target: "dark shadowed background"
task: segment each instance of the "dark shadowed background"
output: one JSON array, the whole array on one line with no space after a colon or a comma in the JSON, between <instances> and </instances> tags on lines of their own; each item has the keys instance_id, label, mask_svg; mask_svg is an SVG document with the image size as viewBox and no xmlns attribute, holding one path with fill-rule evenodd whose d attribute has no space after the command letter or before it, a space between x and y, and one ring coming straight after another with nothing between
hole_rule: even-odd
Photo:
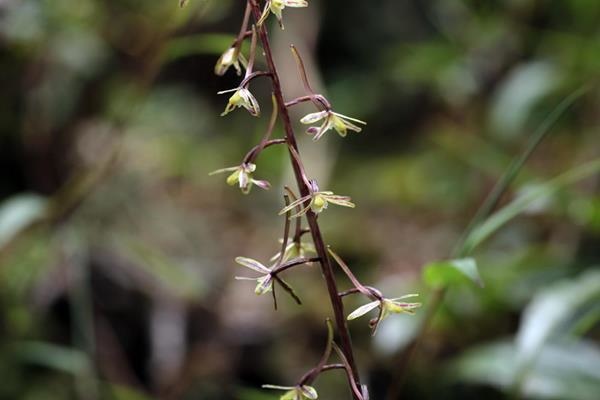
<instances>
[{"instance_id":1,"label":"dark shadowed background","mask_svg":"<svg viewBox=\"0 0 600 400\"><path fill-rule=\"evenodd\" d=\"M236 165L262 135L269 117L255 119L242 110L220 118L228 98L215 92L237 86L239 79L231 70L222 79L212 74L215 62L237 34L246 2L239 0L192 0L181 10L177 0L0 0L0 400L111 399L265 400L278 398L276 392L259 389L263 383L290 385L317 363L326 340L325 318L330 316L327 293L316 265L285 273L305 304L299 307L281 291L279 310L274 312L270 296L255 296L252 284L232 279L245 272L232 259L241 255L266 262L279 248L283 184L292 185L288 156L283 148L269 148L259 157L257 176L273 183L270 192L255 187L246 197L209 171ZM597 400L600 389L600 205L598 163L600 151L600 1L596 0L330 0L311 0L308 9L284 9L286 28L283 32L269 19L276 59L288 99L304 94L288 44L295 43L303 54L313 85L331 101L337 111L369 122L363 131L342 138L332 131L315 144L297 123L301 149L309 172L324 188L352 197L357 209L330 207L320 218L326 239L364 282L379 287L388 297L417 292L426 307L436 284L422 274L428 264L448 258L474 213L514 158L523 152L533 134L566 98L569 106L546 127L548 134L500 200L501 221L471 254L486 285L483 289L466 280L453 282L409 362L406 358L427 307L412 315L394 315L384 321L375 337L370 336L367 317L350 322L358 363L373 399L536 399ZM322 400L350 398L342 372L325 373L314 383ZM271 112L268 80L251 83L266 116ZM365 303L365 299L347 298L348 312ZM294 121L314 109L294 108ZM340 287L350 287L340 272Z\"/></svg>"}]
</instances>

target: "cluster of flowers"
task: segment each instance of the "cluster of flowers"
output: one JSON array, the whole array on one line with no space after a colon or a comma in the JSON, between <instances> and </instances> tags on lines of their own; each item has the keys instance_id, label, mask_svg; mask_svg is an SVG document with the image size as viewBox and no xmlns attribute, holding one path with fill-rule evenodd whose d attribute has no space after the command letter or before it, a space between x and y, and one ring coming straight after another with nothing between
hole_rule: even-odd
<instances>
[{"instance_id":1,"label":"cluster of flowers","mask_svg":"<svg viewBox=\"0 0 600 400\"><path fill-rule=\"evenodd\" d=\"M236 263L257 273L256 277L235 277L239 280L248 280L257 283L253 291L258 295L272 293L276 305L274 284L278 283L297 299L291 287L279 277L279 273L291 266L310 263L321 258L308 259L308 255L317 253L315 247L301 240L301 223L299 219L295 237L288 237L289 222L291 218L298 218L308 213L312 216L322 213L331 204L352 208L356 207L350 197L337 195L330 191L321 191L316 182L303 176L305 196L295 196L291 202L286 199L286 205L278 214L286 216L286 230L281 241L281 250L270 259L272 265L268 266L254 259L246 257L236 257ZM222 114L224 116L239 108L247 110L254 117L260 116L260 105L249 89L250 82L256 77L271 74L267 72L253 72L256 51L257 31L253 25L251 32L247 30L250 11L248 7L242 28L236 41L218 59L215 69L216 75L223 75L232 67L240 76L245 68L245 76L238 87L218 92L218 94L232 93ZM306 131L316 141L323 137L326 132L334 130L343 138L349 131L360 132L365 122L333 111L329 102L320 95L311 94L285 104L285 108L303 101L311 101L320 109L301 118L300 123L310 125ZM353 320L378 308L380 314L370 322L374 334L379 323L392 314L412 314L422 304L408 302L404 300L418 295L411 294L395 298L385 298L378 291L369 289L361 285L338 257L333 256L356 287L353 293L362 293L373 301L358 308L347 316L347 320ZM232 186L238 186L242 193L248 194L254 185L267 190L271 185L266 181L253 178L257 166L252 162L264 148L272 130L271 126L261 144L246 156L240 165L216 170L209 174L230 173L225 181ZM331 352L330 344L321 363L308 375L311 379L304 379L294 386L263 385L263 388L285 390L280 400L318 399L318 394L314 387L308 386L313 378L325 368L325 362ZM261 27L272 13L275 17L283 30L283 10L287 7L299 8L308 6L307 0L267 0L261 14L257 21L257 27ZM241 50L243 38L253 36L249 57L244 57ZM290 145L290 151L295 158L297 163L301 164L299 157L292 146L285 139L272 140ZM294 48L293 50L306 83L307 82L303 64ZM362 398L359 388L354 387L355 398ZM275 123L277 115L275 110L271 125ZM333 342L331 330L331 346L337 347ZM255 9L255 15L259 15L260 9ZM343 353L338 352L343 361Z\"/></svg>"}]
</instances>

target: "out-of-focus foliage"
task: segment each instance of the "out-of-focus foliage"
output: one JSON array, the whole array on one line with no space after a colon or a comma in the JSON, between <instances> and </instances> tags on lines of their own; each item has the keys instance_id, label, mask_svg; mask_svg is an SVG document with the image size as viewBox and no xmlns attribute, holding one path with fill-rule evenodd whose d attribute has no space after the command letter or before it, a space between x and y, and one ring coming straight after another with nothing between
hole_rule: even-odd
<instances>
[{"instance_id":1,"label":"out-of-focus foliage","mask_svg":"<svg viewBox=\"0 0 600 400\"><path fill-rule=\"evenodd\" d=\"M290 384L318 362L324 341L327 295L318 271L310 268L285 273L305 304L301 307L282 295L277 313L267 296L259 297L244 283L232 279L240 270L233 260L239 254L264 261L280 249L282 185L292 183L284 149L268 148L255 163L274 189L242 195L208 172L238 163L263 134L268 118L255 119L240 111L221 119L226 98L215 93L240 83L233 70L221 78L213 76L214 63L235 36L244 10L242 1L192 0L182 9L179 1L109 0L0 0L0 361L0 399L274 399L273 393L258 390L263 383ZM286 10L286 32L271 25L277 61L290 98L302 93L287 43L299 46L314 80L322 85L335 110L369 122L363 131L342 139L333 133L314 144L297 123L307 167L323 188L352 196L357 209L331 208L320 217L326 239L365 282L372 282L386 294L419 292L424 306L415 316L391 315L371 339L367 322L353 321L351 328L361 371L374 399L390 398L395 391L405 398L478 399L482 398L595 399L600 391L599 307L600 223L598 160L600 153L600 3L596 0L449 1L445 0L311 1L308 9ZM448 262L472 216L506 168L559 103L582 87L582 94L548 127L549 134L518 174L491 217L477 225L466 241L468 252L459 264ZM321 399L346 398L344 374L329 372L315 382ZM410 345L424 320L428 304L442 286L446 296L413 354ZM255 82L252 88L267 116L271 102L267 82ZM348 311L364 304L364 299L348 299ZM459 282L469 279L486 283L484 288ZM315 110L300 108L295 119Z\"/></svg>"}]
</instances>

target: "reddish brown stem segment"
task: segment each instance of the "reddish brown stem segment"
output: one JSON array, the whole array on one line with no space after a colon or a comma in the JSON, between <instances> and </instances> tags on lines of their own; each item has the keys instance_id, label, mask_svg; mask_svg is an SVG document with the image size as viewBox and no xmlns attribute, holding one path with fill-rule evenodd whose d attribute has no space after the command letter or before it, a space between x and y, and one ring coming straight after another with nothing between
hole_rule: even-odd
<instances>
[{"instance_id":1,"label":"reddish brown stem segment","mask_svg":"<svg viewBox=\"0 0 600 400\"><path fill-rule=\"evenodd\" d=\"M347 360L349 372L353 379L352 386L360 387L359 377L354 358L350 335L344 314L344 307L341 299L338 295L338 290L328 252L315 213L309 210L306 215L317 254L320 260L321 270L327 285L328 292L333 310L338 335L340 339L341 350ZM292 152L299 152L293 128L283 95L279 78L274 61L266 28L264 24L258 28L258 33L265 55L266 61L272 80L274 95L278 106L281 119L285 129L286 139L290 148L290 157L301 198L310 195L310 190L303 177L305 175L301 165L295 158ZM248 0L257 22L261 16L261 10L257 0ZM353 390L353 396L356 400L360 399Z\"/></svg>"}]
</instances>

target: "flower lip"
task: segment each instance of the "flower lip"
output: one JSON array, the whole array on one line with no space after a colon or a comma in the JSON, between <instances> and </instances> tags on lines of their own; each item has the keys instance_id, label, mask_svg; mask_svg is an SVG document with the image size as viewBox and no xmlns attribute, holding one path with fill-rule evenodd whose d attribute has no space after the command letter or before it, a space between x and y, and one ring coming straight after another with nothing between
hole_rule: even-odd
<instances>
[{"instance_id":1,"label":"flower lip","mask_svg":"<svg viewBox=\"0 0 600 400\"><path fill-rule=\"evenodd\" d=\"M252 178L252 174L256 169L256 165L252 163L241 163L243 164L233 167L229 167L216 170L209 173L208 176L226 172L233 172L227 177L226 181L228 185L233 186L239 183L239 187L243 194L248 194L250 191L253 184L267 191L270 187L270 183L265 180L259 180Z\"/></svg>"},{"instance_id":2,"label":"flower lip","mask_svg":"<svg viewBox=\"0 0 600 400\"><path fill-rule=\"evenodd\" d=\"M260 107L258 102L249 90L245 87L237 87L237 88L221 91L216 94L223 94L233 92L229 99L225 109L221 115L221 116L225 116L235 109L243 107L253 116L258 117L260 114Z\"/></svg>"}]
</instances>

